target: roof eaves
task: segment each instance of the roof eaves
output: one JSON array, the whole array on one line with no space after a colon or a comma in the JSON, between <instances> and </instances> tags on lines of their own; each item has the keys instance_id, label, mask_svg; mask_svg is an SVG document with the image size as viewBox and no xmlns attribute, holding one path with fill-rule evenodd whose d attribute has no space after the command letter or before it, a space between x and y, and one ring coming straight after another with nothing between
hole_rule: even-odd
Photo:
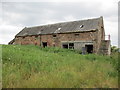
<instances>
[{"instance_id":1,"label":"roof eaves","mask_svg":"<svg viewBox=\"0 0 120 90\"><path fill-rule=\"evenodd\" d=\"M68 33L81 32L88 32L93 31L97 31L99 29L92 29L90 30L78 30L72 31L60 32L63 33Z\"/></svg>"}]
</instances>

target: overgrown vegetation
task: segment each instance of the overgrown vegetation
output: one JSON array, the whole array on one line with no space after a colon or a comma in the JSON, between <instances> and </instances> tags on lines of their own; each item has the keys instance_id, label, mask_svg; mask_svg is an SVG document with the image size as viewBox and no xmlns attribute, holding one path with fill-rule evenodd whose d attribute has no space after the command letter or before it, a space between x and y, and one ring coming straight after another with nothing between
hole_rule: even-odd
<instances>
[{"instance_id":1,"label":"overgrown vegetation","mask_svg":"<svg viewBox=\"0 0 120 90\"><path fill-rule=\"evenodd\" d=\"M120 49L115 46L111 46L111 52L118 52L119 50Z\"/></svg>"},{"instance_id":2,"label":"overgrown vegetation","mask_svg":"<svg viewBox=\"0 0 120 90\"><path fill-rule=\"evenodd\" d=\"M3 88L57 88L67 88L65 87L74 88L114 88L118 87L118 69L119 71L118 64L118 53L114 53L110 56L95 55L93 54L86 55L82 55L77 52L71 50L56 48L41 48L37 46L33 46L31 45L27 46L13 45L3 45L2 48L2 58L3 62L2 79Z\"/></svg>"}]
</instances>

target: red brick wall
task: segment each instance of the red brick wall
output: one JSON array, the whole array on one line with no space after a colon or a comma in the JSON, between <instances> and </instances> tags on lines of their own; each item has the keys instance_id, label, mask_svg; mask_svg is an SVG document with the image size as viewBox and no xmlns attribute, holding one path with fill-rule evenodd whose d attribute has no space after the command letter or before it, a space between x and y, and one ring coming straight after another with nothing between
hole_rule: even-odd
<instances>
[{"instance_id":1,"label":"red brick wall","mask_svg":"<svg viewBox=\"0 0 120 90\"><path fill-rule=\"evenodd\" d=\"M56 47L61 47L61 41L93 41L94 42L93 47L94 45L94 52L96 52L96 49L95 49L97 46L97 42L96 44L97 40L97 32L84 32L80 33L73 33L59 34L53 34L57 36L55 37L54 38L52 34L50 35L39 35L38 37L34 36L27 36L23 38L24 37L19 37L15 38L15 44L20 44L25 45L30 44L42 46L42 42L47 42L47 46L49 47L58 46ZM77 34L79 35L76 35Z\"/></svg>"},{"instance_id":2,"label":"red brick wall","mask_svg":"<svg viewBox=\"0 0 120 90\"><path fill-rule=\"evenodd\" d=\"M19 37L15 38L15 44L27 45L27 44L40 45L40 36L35 37L37 36L26 36L24 37Z\"/></svg>"}]
</instances>

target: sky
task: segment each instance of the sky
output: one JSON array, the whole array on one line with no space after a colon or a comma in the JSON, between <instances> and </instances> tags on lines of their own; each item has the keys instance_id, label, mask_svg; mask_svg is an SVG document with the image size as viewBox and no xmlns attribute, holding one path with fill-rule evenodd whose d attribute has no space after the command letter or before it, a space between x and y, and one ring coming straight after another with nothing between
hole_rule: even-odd
<instances>
[{"instance_id":1,"label":"sky","mask_svg":"<svg viewBox=\"0 0 120 90\"><path fill-rule=\"evenodd\" d=\"M97 18L101 16L103 16L104 22L105 34L108 35L110 34L111 36L111 44L117 46L118 46L118 0L31 0L27 1L23 0L1 0L0 7L0 44L8 44L8 42L12 40L17 33L21 31L24 27L38 26L47 24L51 24L61 22L73 21L78 20L82 20L86 19Z\"/></svg>"}]
</instances>

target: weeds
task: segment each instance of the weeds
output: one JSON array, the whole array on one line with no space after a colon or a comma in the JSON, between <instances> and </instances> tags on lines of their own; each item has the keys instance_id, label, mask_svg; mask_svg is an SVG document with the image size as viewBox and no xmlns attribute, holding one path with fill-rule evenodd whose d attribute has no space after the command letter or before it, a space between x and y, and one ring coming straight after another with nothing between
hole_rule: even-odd
<instances>
[{"instance_id":1,"label":"weeds","mask_svg":"<svg viewBox=\"0 0 120 90\"><path fill-rule=\"evenodd\" d=\"M3 82L3 88L67 88L107 88L111 87L114 88L118 87L118 60L117 53L115 53L110 56L96 55L93 54L85 55L78 54L81 53L74 50L72 50L57 48L51 47L53 48L45 47L47 48L42 48L38 46L29 45L25 46L17 45L3 45L2 52L3 68L2 73L3 79L2 84Z\"/></svg>"}]
</instances>

